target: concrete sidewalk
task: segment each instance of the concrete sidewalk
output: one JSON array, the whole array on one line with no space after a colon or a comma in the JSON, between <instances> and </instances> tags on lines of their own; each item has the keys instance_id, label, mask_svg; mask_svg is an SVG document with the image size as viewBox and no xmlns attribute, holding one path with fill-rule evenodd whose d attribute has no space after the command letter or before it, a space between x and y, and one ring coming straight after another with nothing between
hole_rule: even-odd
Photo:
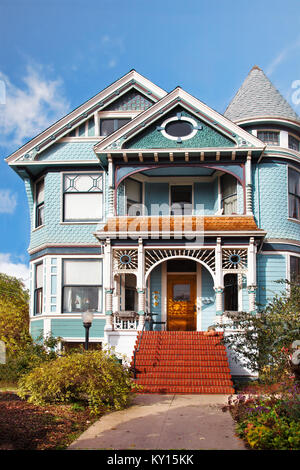
<instances>
[{"instance_id":1,"label":"concrete sidewalk","mask_svg":"<svg viewBox=\"0 0 300 470\"><path fill-rule=\"evenodd\" d=\"M75 442L70 445L68 449L96 449L117 450L132 449L165 450L169 449L194 450L246 450L243 442L234 435L234 423L229 412L222 412L221 406L227 403L227 395L136 395L133 401L133 405L127 409L105 415L82 434Z\"/></svg>"}]
</instances>

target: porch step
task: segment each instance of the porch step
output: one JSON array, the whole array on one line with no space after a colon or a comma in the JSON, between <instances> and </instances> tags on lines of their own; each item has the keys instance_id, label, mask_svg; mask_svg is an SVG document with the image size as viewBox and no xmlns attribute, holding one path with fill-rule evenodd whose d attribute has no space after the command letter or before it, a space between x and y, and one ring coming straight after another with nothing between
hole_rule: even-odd
<instances>
[{"instance_id":1,"label":"porch step","mask_svg":"<svg viewBox=\"0 0 300 470\"><path fill-rule=\"evenodd\" d=\"M201 394L230 394L234 393L225 346L221 343L223 335L219 333L214 336L208 337L202 332L144 332L141 339L141 332L135 345L136 355L136 370L137 376L135 383L140 386L138 393L169 393L186 394L190 393ZM135 362L132 358L132 368Z\"/></svg>"}]
</instances>

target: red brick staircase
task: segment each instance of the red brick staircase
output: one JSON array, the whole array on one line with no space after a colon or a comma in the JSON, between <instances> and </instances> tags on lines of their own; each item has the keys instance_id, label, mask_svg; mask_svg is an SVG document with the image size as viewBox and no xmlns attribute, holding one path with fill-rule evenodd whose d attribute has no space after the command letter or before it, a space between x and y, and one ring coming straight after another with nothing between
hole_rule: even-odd
<instances>
[{"instance_id":1,"label":"red brick staircase","mask_svg":"<svg viewBox=\"0 0 300 470\"><path fill-rule=\"evenodd\" d=\"M140 393L197 394L230 394L234 393L225 346L219 342L224 334L219 333L215 336L205 336L203 332L163 331L164 332L144 331L140 342L140 333L137 339L135 347L136 363L136 383L142 386ZM134 366L134 356L130 365Z\"/></svg>"}]
</instances>

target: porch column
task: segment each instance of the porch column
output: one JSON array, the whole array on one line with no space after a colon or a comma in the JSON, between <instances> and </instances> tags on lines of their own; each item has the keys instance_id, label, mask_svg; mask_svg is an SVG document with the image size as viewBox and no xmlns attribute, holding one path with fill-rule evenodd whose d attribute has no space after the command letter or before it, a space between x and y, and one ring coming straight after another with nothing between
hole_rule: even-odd
<instances>
[{"instance_id":1,"label":"porch column","mask_svg":"<svg viewBox=\"0 0 300 470\"><path fill-rule=\"evenodd\" d=\"M138 243L138 265L137 282L138 304L138 311L139 319L138 330L142 329L144 325L145 315L145 270L144 249L143 242L142 238L139 238Z\"/></svg>"},{"instance_id":2,"label":"porch column","mask_svg":"<svg viewBox=\"0 0 300 470\"><path fill-rule=\"evenodd\" d=\"M214 288L216 293L216 314L217 316L222 315L223 311L223 294L224 288L223 281L222 258L222 252L221 239L219 236L217 239L217 244L215 250L215 284Z\"/></svg>"},{"instance_id":3,"label":"porch column","mask_svg":"<svg viewBox=\"0 0 300 470\"><path fill-rule=\"evenodd\" d=\"M106 321L105 330L112 330L113 328L112 320L113 306L113 296L112 273L112 252L110 239L106 239L106 242L104 248L104 271L103 269L104 276L103 285L104 283L105 301L105 307Z\"/></svg>"},{"instance_id":4,"label":"porch column","mask_svg":"<svg viewBox=\"0 0 300 470\"><path fill-rule=\"evenodd\" d=\"M248 263L247 284L249 300L249 313L255 313L256 309L256 264L257 248L254 241L254 237L251 237L248 249Z\"/></svg>"},{"instance_id":5,"label":"porch column","mask_svg":"<svg viewBox=\"0 0 300 470\"><path fill-rule=\"evenodd\" d=\"M246 211L247 215L253 215L253 210L252 189L252 185L251 164L251 153L249 152L247 156L246 166L245 167L246 179L245 184L246 184L245 188L246 192Z\"/></svg>"},{"instance_id":6,"label":"porch column","mask_svg":"<svg viewBox=\"0 0 300 470\"><path fill-rule=\"evenodd\" d=\"M114 177L114 167L111 156L109 154L108 159L108 216L112 218L115 214L115 198Z\"/></svg>"}]
</instances>

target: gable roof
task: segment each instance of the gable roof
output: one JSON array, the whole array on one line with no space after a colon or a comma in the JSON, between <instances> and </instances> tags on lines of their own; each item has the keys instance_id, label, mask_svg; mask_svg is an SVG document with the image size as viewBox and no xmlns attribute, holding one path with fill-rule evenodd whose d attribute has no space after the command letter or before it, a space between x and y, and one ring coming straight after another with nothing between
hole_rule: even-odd
<instances>
[{"instance_id":1,"label":"gable roof","mask_svg":"<svg viewBox=\"0 0 300 470\"><path fill-rule=\"evenodd\" d=\"M53 144L59 139L71 131L74 126L77 126L84 122L97 111L100 111L110 103L119 98L124 93L133 88L140 90L154 102L159 100L168 93L154 84L149 80L134 70L131 70L125 75L113 83L93 97L68 114L35 137L21 147L15 152L5 159L9 163L14 162L25 155L28 155L29 160L33 160L38 152L44 150Z\"/></svg>"},{"instance_id":2,"label":"gable roof","mask_svg":"<svg viewBox=\"0 0 300 470\"><path fill-rule=\"evenodd\" d=\"M267 117L276 117L300 122L300 118L290 105L258 66L254 66L251 70L225 111L224 116L233 121L237 122L248 119L246 118Z\"/></svg>"},{"instance_id":3,"label":"gable roof","mask_svg":"<svg viewBox=\"0 0 300 470\"><path fill-rule=\"evenodd\" d=\"M230 139L238 146L250 146L263 149L265 145L260 140L208 106L179 87L177 87L148 109L138 115L131 121L96 144L94 148L95 152L99 154L108 151L112 152L121 148L124 143L141 132L144 132L146 127L151 125L156 120L174 107L180 105L196 115L200 119L207 123L217 131Z\"/></svg>"}]
</instances>

